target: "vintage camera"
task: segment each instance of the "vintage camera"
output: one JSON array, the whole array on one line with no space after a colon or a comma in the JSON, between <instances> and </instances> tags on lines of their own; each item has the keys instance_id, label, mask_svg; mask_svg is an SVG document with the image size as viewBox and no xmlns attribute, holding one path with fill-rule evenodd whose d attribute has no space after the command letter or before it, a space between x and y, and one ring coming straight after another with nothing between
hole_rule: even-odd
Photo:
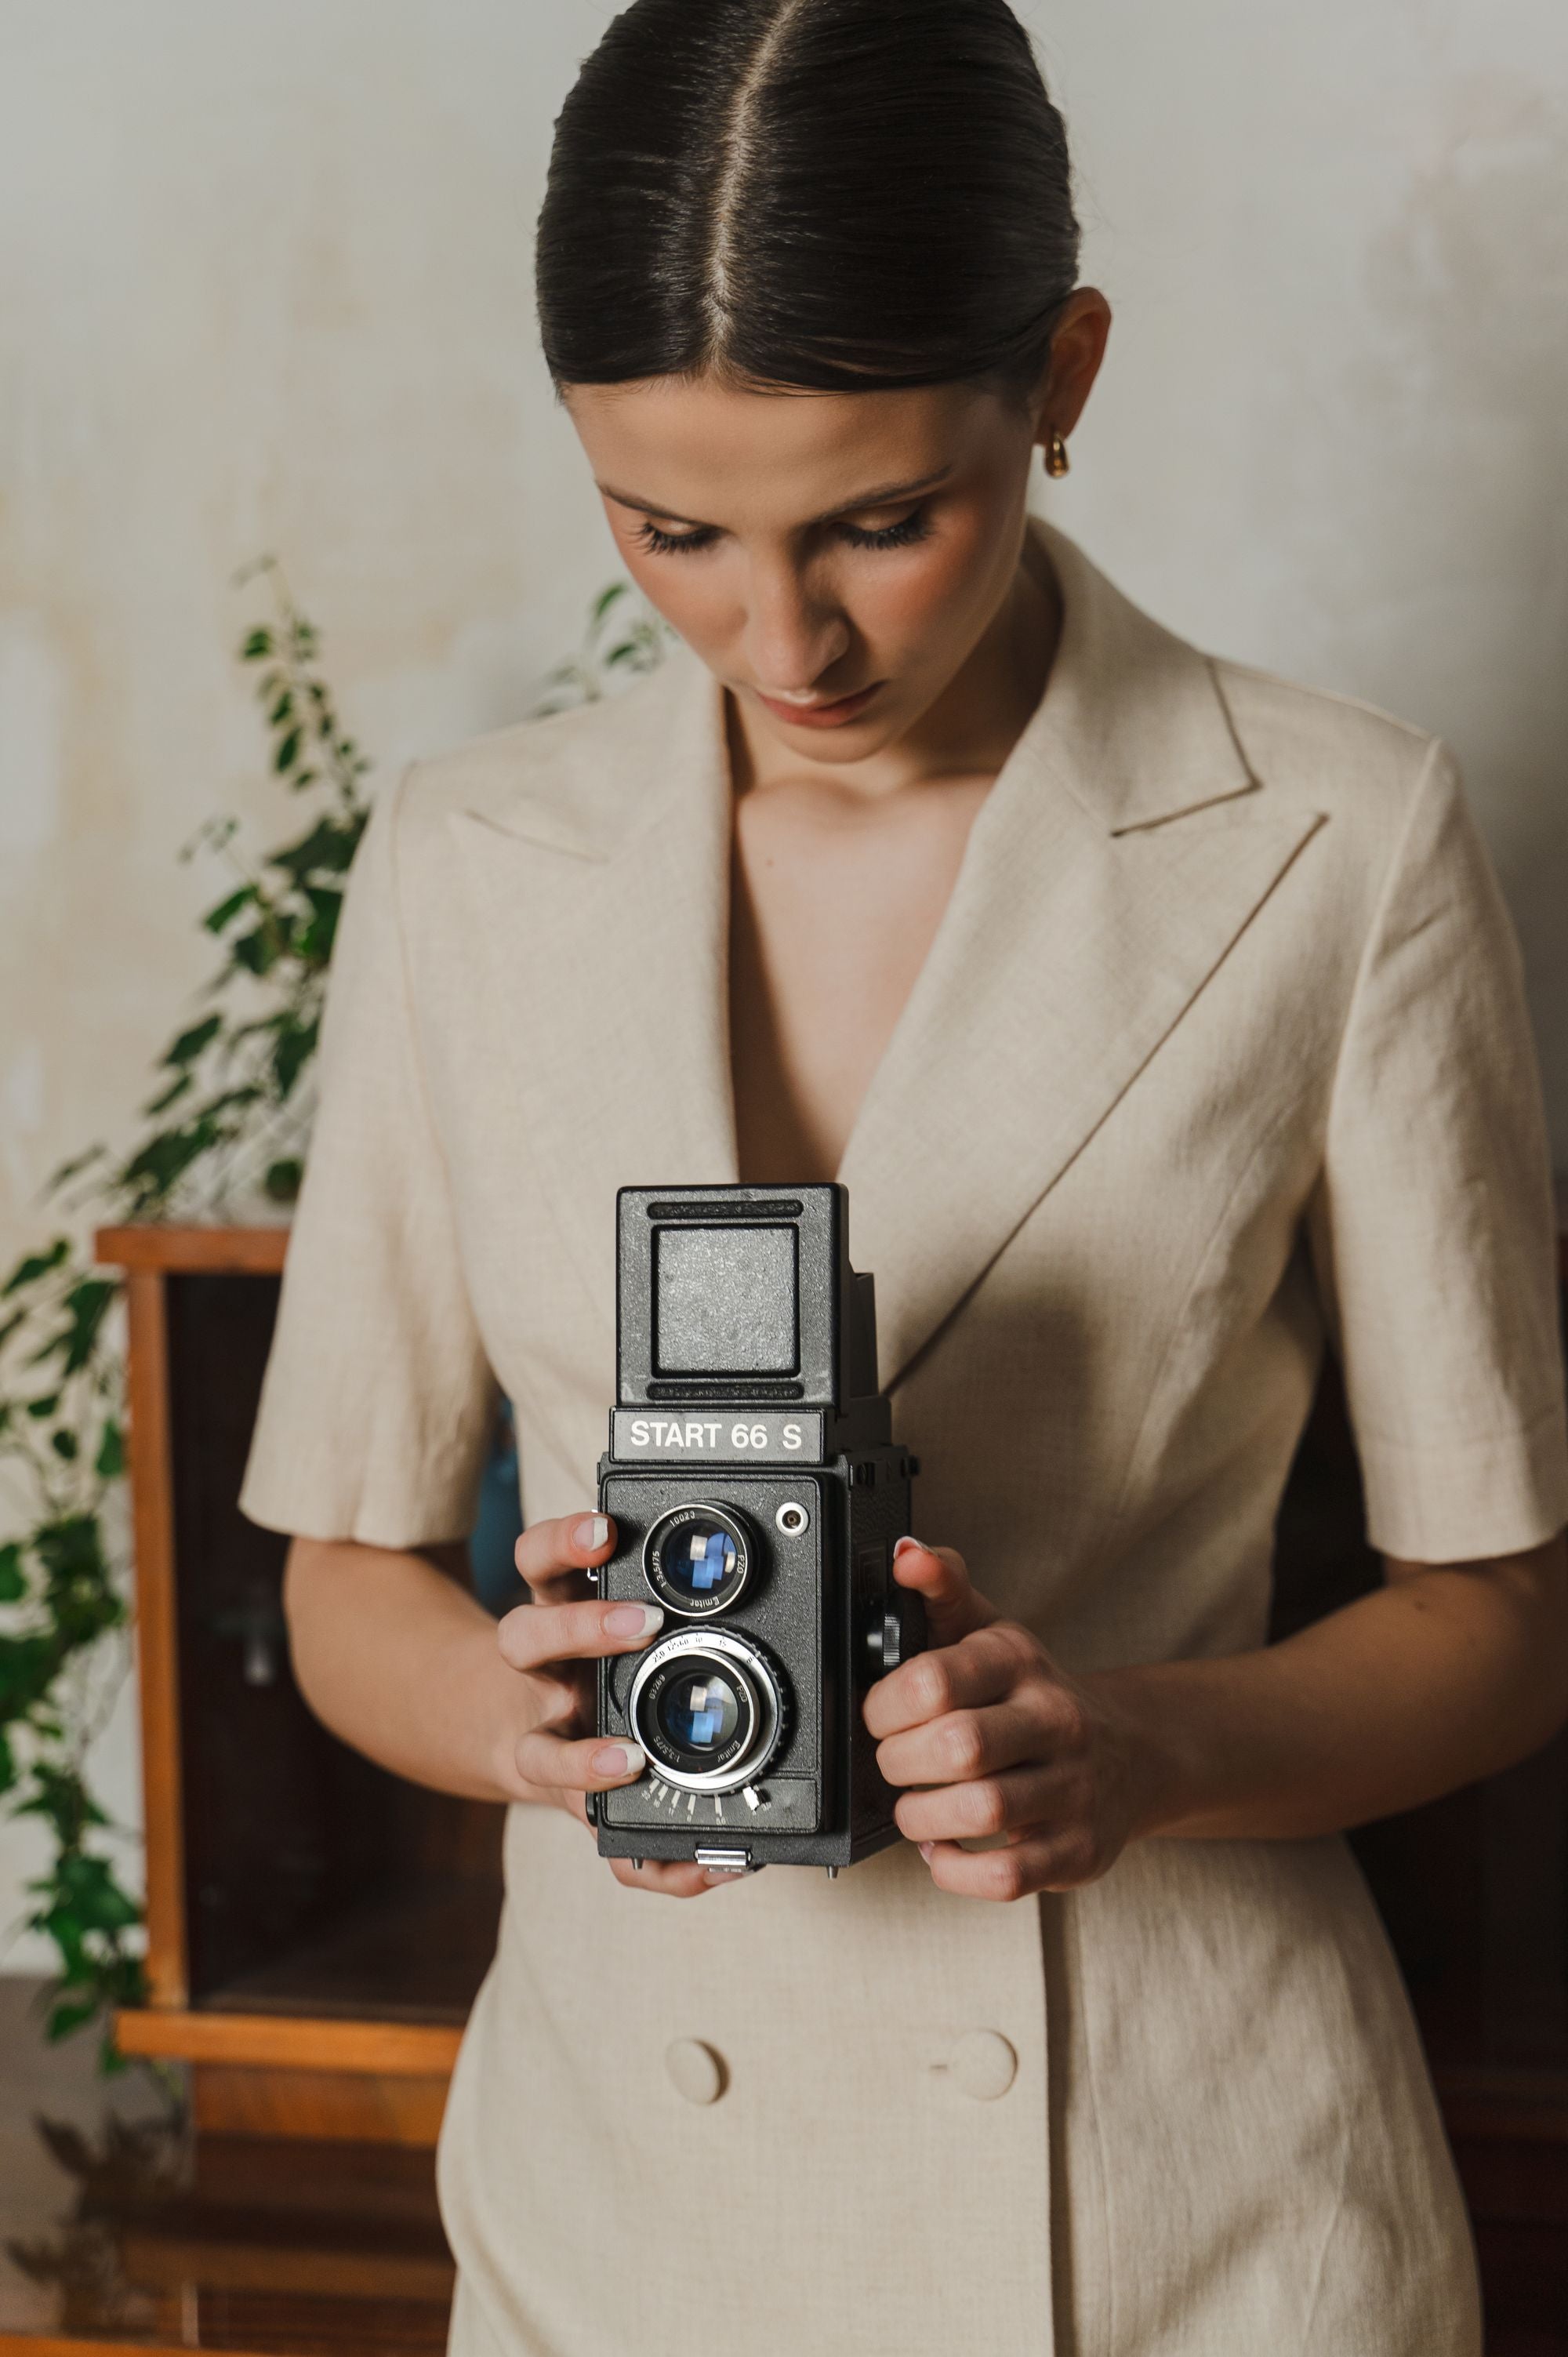
<instances>
[{"instance_id":1,"label":"vintage camera","mask_svg":"<svg viewBox=\"0 0 1568 2357\"><path fill-rule=\"evenodd\" d=\"M861 1711L868 1686L925 1644L923 1606L892 1580L891 1548L910 1525L911 1456L891 1439L890 1406L877 1388L873 1278L849 1266L846 1189L836 1185L624 1188L618 1196L618 1399L599 1473L599 1508L616 1520L618 1553L596 1576L602 1597L661 1603L666 1625L650 1647L599 1665L596 1733L639 1742L650 1765L636 1783L589 1799L603 1855L687 1860L741 1873L772 1862L839 1867L895 1841L894 1792L880 1775Z\"/></svg>"}]
</instances>

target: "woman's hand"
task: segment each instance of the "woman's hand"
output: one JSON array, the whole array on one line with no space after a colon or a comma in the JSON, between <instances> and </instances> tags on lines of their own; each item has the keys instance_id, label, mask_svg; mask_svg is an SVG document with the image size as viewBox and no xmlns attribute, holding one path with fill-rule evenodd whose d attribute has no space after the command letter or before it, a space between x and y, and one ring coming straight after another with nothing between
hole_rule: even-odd
<instances>
[{"instance_id":1,"label":"woman's hand","mask_svg":"<svg viewBox=\"0 0 1568 2357\"><path fill-rule=\"evenodd\" d=\"M1140 1826L1153 1770L1132 1722L1092 1686L1062 1673L1029 1631L1002 1618L973 1587L959 1555L904 1539L895 1550L894 1577L925 1598L931 1647L873 1685L863 1710L885 1778L904 1790L894 1812L900 1831L919 1847L938 1887L957 1893L1002 1900L1079 1884L1103 1874ZM972 1852L959 1844L983 1836L1001 1845Z\"/></svg>"},{"instance_id":2,"label":"woman's hand","mask_svg":"<svg viewBox=\"0 0 1568 2357\"><path fill-rule=\"evenodd\" d=\"M614 1523L606 1517L589 1514L545 1521L523 1531L514 1558L536 1601L509 1612L497 1626L501 1657L521 1675L523 1731L512 1739L502 1776L518 1799L563 1808L586 1825L584 1795L633 1784L644 1771L646 1757L635 1743L595 1738L596 1660L642 1650L659 1631L664 1616L658 1605L599 1600L592 1596L585 1570L608 1559L617 1543ZM638 1870L628 1858L608 1861L617 1878L628 1886L685 1898L729 1878L690 1863L648 1860Z\"/></svg>"}]
</instances>

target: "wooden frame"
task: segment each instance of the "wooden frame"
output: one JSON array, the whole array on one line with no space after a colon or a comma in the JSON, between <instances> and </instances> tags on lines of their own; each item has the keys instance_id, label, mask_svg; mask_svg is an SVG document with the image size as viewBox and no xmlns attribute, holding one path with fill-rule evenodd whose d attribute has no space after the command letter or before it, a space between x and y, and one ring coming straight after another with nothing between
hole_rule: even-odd
<instances>
[{"instance_id":1,"label":"wooden frame","mask_svg":"<svg viewBox=\"0 0 1568 2357\"><path fill-rule=\"evenodd\" d=\"M183 2061L192 2066L196 2123L209 2130L427 2145L434 2142L461 2031L449 2021L371 2018L334 2012L257 2009L242 1999L203 2007L193 1987L187 1848L186 1732L182 1726L181 1603L175 1452L170 1281L189 1276L281 1276L287 1248L287 1229L148 1225L104 1229L94 1240L98 1260L124 1271L129 1325L128 1412L145 1830L148 2004L117 2016L116 2041L125 2054Z\"/></svg>"},{"instance_id":2,"label":"wooden frame","mask_svg":"<svg viewBox=\"0 0 1568 2357\"><path fill-rule=\"evenodd\" d=\"M188 1966L184 1913L184 1813L178 1734L178 1645L176 1607L166 1275L178 1271L282 1274L288 1230L147 1225L105 1228L93 1239L96 1258L125 1272L128 1330L127 1399L135 1575L137 1652L144 1789L149 2002L154 2008L182 2010L188 2005Z\"/></svg>"}]
</instances>

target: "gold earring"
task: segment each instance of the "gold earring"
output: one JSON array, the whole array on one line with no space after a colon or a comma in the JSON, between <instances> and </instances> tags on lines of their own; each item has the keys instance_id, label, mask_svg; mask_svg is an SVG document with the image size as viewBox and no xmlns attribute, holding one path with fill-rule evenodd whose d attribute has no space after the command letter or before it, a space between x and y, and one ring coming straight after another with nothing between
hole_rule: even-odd
<instances>
[{"instance_id":1,"label":"gold earring","mask_svg":"<svg viewBox=\"0 0 1568 2357\"><path fill-rule=\"evenodd\" d=\"M1059 430L1052 426L1045 453L1045 470L1048 477L1057 479L1066 476L1069 469L1069 459L1066 443Z\"/></svg>"}]
</instances>

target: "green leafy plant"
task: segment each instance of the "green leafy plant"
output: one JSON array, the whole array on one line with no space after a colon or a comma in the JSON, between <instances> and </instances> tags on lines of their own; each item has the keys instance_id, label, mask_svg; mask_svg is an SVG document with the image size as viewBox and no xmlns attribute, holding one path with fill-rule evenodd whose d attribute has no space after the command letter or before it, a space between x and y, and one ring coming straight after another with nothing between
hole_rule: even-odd
<instances>
[{"instance_id":1,"label":"green leafy plant","mask_svg":"<svg viewBox=\"0 0 1568 2357\"><path fill-rule=\"evenodd\" d=\"M98 1145L55 1172L43 1197L62 1217L62 1231L20 1258L0 1286L0 1491L15 1531L0 1546L0 1813L39 1821L49 1835L49 1863L28 1886L25 1926L52 1942L60 1967L47 1995L46 2036L54 2040L97 2021L104 2069L120 2067L106 2016L144 1997L139 1907L123 1883L113 1844L128 1838L91 1797L85 1762L112 1709L129 1660L128 1545L123 1490L124 1370L119 1279L94 1265L78 1232L84 1223L224 1219L265 1205L280 1216L298 1193L309 1130L309 1081L343 889L370 810L360 784L371 765L341 726L319 662L319 634L293 601L275 560L264 557L236 578L269 577L273 619L248 630L239 650L264 716L272 775L304 804L303 820L280 848L247 861L239 823L227 817L206 824L180 856L206 856L228 868L225 890L200 921L222 950L201 1014L182 1026L161 1056L139 1135L119 1157ZM619 581L595 598L581 651L548 675L541 715L598 697L660 660L671 634Z\"/></svg>"}]
</instances>

